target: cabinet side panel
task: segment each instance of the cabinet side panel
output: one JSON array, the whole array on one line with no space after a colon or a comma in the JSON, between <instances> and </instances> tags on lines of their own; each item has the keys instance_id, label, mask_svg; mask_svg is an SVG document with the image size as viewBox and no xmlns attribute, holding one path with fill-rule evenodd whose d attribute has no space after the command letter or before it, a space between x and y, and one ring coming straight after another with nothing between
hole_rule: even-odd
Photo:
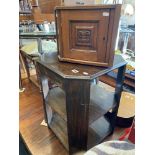
<instances>
[{"instance_id":1,"label":"cabinet side panel","mask_svg":"<svg viewBox=\"0 0 155 155\"><path fill-rule=\"evenodd\" d=\"M62 34L61 29L62 31L61 26L61 10L55 10L55 14L56 28L57 42L58 55L60 55L60 57L63 57L63 52L62 54L63 48L62 38Z\"/></svg>"},{"instance_id":2,"label":"cabinet side panel","mask_svg":"<svg viewBox=\"0 0 155 155\"><path fill-rule=\"evenodd\" d=\"M115 46L117 34L118 32L119 19L120 17L121 5L117 5L115 9L111 9L111 11L109 25L108 37L107 52L106 61L108 62L109 66L112 66L113 65L114 55Z\"/></svg>"}]
</instances>

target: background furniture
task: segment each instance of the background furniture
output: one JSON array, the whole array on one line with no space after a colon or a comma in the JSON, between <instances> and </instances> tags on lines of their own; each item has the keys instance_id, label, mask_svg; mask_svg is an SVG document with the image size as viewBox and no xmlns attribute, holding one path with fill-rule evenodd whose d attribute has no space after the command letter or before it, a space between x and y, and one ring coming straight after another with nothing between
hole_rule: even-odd
<instances>
[{"instance_id":1,"label":"background furniture","mask_svg":"<svg viewBox=\"0 0 155 155\"><path fill-rule=\"evenodd\" d=\"M135 116L135 95L130 93L126 92L123 91L121 97L119 108L117 116L117 121L116 121L117 126L127 128L131 126L134 118Z\"/></svg>"},{"instance_id":2,"label":"background furniture","mask_svg":"<svg viewBox=\"0 0 155 155\"><path fill-rule=\"evenodd\" d=\"M118 49L123 52L125 53L125 52L129 50L133 52L134 54L135 50L135 32L134 28L135 30L134 26L130 28L131 27L125 27L121 26L119 32L119 38L118 45L117 49Z\"/></svg>"},{"instance_id":3,"label":"background furniture","mask_svg":"<svg viewBox=\"0 0 155 155\"><path fill-rule=\"evenodd\" d=\"M40 88L39 79L38 73L35 62L36 59L39 59L39 56L28 55L27 53L21 50L20 49L20 53L22 57L26 70L28 80L35 84L38 88ZM30 61L35 67L36 71L36 75L33 75L32 77L30 70L30 65L29 67ZM22 79L19 80L22 81Z\"/></svg>"},{"instance_id":4,"label":"background furniture","mask_svg":"<svg viewBox=\"0 0 155 155\"><path fill-rule=\"evenodd\" d=\"M56 41L56 34L53 32L33 32L29 33L20 33L20 37L19 35L20 40L20 44L22 44L22 39L37 39L38 47L38 52L40 52L36 55L37 54L29 54L21 50L20 49L20 53L22 57L23 61L25 65L27 76L29 80L29 81L33 82L36 86L40 88L39 79L37 68L35 62L35 60L39 59L39 58L43 52L42 48L42 44L41 40L44 39L46 39ZM30 67L29 65L31 61L32 65L33 64L36 70L36 75L31 76L30 69L29 71Z\"/></svg>"},{"instance_id":5,"label":"background furniture","mask_svg":"<svg viewBox=\"0 0 155 155\"><path fill-rule=\"evenodd\" d=\"M116 85L116 82L117 70L112 71L114 72L101 76L100 79L101 81L113 87L117 86ZM127 73L125 73L124 85L123 89L126 90L134 92L135 90L135 77L130 75Z\"/></svg>"},{"instance_id":6,"label":"background furniture","mask_svg":"<svg viewBox=\"0 0 155 155\"><path fill-rule=\"evenodd\" d=\"M37 24L41 24L45 21L52 22L50 21L54 21L54 10L55 6L63 5L61 4L64 3L60 0L45 0L47 1L41 0L20 0L19 3L19 8L20 12L19 13L20 21L27 20L31 20L35 22Z\"/></svg>"},{"instance_id":7,"label":"background furniture","mask_svg":"<svg viewBox=\"0 0 155 155\"><path fill-rule=\"evenodd\" d=\"M22 81L21 77L21 73L20 64L19 66L19 91L22 91L23 89Z\"/></svg>"},{"instance_id":8,"label":"background furniture","mask_svg":"<svg viewBox=\"0 0 155 155\"><path fill-rule=\"evenodd\" d=\"M20 33L19 37L21 46L22 44L22 39L37 39L38 45L38 51L41 55L42 53L42 45L41 40L43 39L52 40L56 42L56 33L54 32L29 32L27 33Z\"/></svg>"},{"instance_id":9,"label":"background furniture","mask_svg":"<svg viewBox=\"0 0 155 155\"><path fill-rule=\"evenodd\" d=\"M50 57L45 57L41 60L37 60L37 66L41 82L43 100L43 104L45 113L45 118L48 125L60 140L67 150L68 149L70 154L75 152L78 150L86 150L101 142L105 137L113 133L121 94L126 62L121 58L123 57L115 55L114 63L111 68L95 67L90 66L73 64L71 63L59 62L57 57L57 53L53 53ZM112 93L96 84L95 83L96 79L100 76L115 69L118 68L117 84L116 85L115 93ZM49 87L49 79L52 84L52 87ZM111 112L108 111L111 110Z\"/></svg>"},{"instance_id":10,"label":"background furniture","mask_svg":"<svg viewBox=\"0 0 155 155\"><path fill-rule=\"evenodd\" d=\"M57 33L58 49L59 54L58 56L60 61L64 61L83 64L87 64L91 65L108 67L113 65L113 62L115 46L118 29L119 20L121 8L121 5L117 4L118 5L109 5L75 6L71 7L65 6L56 7L56 12L55 14L57 31L60 33Z\"/></svg>"}]
</instances>

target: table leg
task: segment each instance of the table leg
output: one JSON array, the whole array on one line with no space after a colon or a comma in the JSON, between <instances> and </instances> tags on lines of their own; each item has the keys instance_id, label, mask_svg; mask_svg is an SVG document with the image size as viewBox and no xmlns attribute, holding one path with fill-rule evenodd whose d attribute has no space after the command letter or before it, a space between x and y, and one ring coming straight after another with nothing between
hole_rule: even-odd
<instances>
[{"instance_id":1,"label":"table leg","mask_svg":"<svg viewBox=\"0 0 155 155\"><path fill-rule=\"evenodd\" d=\"M42 95L43 103L44 115L45 121L47 124L49 128L49 123L52 117L51 115L50 117L50 113L52 113L48 111L50 111L49 107L47 107L47 103L46 105L45 100L49 91L48 81L47 77L43 75L39 72L40 79L39 77L40 83L40 88L41 86L40 90ZM49 117L48 115L49 113Z\"/></svg>"},{"instance_id":2,"label":"table leg","mask_svg":"<svg viewBox=\"0 0 155 155\"><path fill-rule=\"evenodd\" d=\"M39 70L37 66L36 61L34 59L33 63L35 66L37 79L37 82L39 86L40 92L42 92L41 87L40 79Z\"/></svg>"},{"instance_id":3,"label":"table leg","mask_svg":"<svg viewBox=\"0 0 155 155\"><path fill-rule=\"evenodd\" d=\"M21 56L22 56L25 67L28 79L30 82L30 73L28 64L26 56L24 56L21 52Z\"/></svg>"},{"instance_id":4,"label":"table leg","mask_svg":"<svg viewBox=\"0 0 155 155\"><path fill-rule=\"evenodd\" d=\"M123 84L125 76L126 65L123 66L119 68L118 69L117 77L116 82L115 94L114 98L115 97L114 101L116 104L115 108L113 109L111 115L110 113L110 117L112 128L112 133L113 133L115 126L117 115L120 101L121 95L123 88Z\"/></svg>"},{"instance_id":5,"label":"table leg","mask_svg":"<svg viewBox=\"0 0 155 155\"><path fill-rule=\"evenodd\" d=\"M42 41L39 37L37 40L38 46L38 52L41 54L43 54L42 47Z\"/></svg>"},{"instance_id":6,"label":"table leg","mask_svg":"<svg viewBox=\"0 0 155 155\"><path fill-rule=\"evenodd\" d=\"M69 144L69 153L71 154L75 152L77 151L75 150L86 150L87 148L88 127L88 113L90 97L90 81L84 80L66 80L65 84L66 100L67 121L68 134L69 140L68 138Z\"/></svg>"}]
</instances>

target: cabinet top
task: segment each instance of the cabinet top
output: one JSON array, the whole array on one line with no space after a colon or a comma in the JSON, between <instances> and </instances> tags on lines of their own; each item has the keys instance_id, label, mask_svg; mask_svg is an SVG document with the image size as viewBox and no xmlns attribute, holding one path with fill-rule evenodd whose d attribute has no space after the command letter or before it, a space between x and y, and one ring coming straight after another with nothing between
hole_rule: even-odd
<instances>
[{"instance_id":1,"label":"cabinet top","mask_svg":"<svg viewBox=\"0 0 155 155\"><path fill-rule=\"evenodd\" d=\"M117 7L121 7L121 4L110 4L112 5L108 4L103 4L105 5L97 4L99 5L95 4L97 5L82 5L68 6L62 5L64 6L57 6L56 5L55 10L63 10L68 9L66 10L71 9L85 9L83 10L88 9L105 9L103 8L107 9L110 8L108 9L112 9L113 7L113 9Z\"/></svg>"},{"instance_id":2,"label":"cabinet top","mask_svg":"<svg viewBox=\"0 0 155 155\"><path fill-rule=\"evenodd\" d=\"M78 64L65 62L61 62L59 61L57 56L57 52L52 52L54 53L46 54L46 53L40 57L43 57L39 60L37 60L37 63L42 66L59 75L63 78L68 79L81 79L90 80L94 79L111 71L127 64L127 62L119 55L115 55L114 59L113 66L108 68L106 67L100 67L85 65Z\"/></svg>"}]
</instances>

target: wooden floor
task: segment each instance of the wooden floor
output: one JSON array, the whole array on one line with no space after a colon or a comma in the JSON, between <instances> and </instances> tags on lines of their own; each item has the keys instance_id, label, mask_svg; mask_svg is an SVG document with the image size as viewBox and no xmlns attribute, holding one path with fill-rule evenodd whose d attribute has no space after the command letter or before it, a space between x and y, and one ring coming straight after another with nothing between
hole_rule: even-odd
<instances>
[{"instance_id":1,"label":"wooden floor","mask_svg":"<svg viewBox=\"0 0 155 155\"><path fill-rule=\"evenodd\" d=\"M19 117L20 123L20 132L28 148L33 155L67 155L68 153L63 146L59 141L52 131L45 126L40 125L44 118L42 102L42 98L38 88L32 83L30 82L26 79L24 79L23 82L23 87L26 88L24 92L19 94L19 102L20 102L19 106L19 110L20 118ZM124 129L118 128L116 128L114 134L106 139L105 141L109 140L116 139L122 135L124 131Z\"/></svg>"}]
</instances>

